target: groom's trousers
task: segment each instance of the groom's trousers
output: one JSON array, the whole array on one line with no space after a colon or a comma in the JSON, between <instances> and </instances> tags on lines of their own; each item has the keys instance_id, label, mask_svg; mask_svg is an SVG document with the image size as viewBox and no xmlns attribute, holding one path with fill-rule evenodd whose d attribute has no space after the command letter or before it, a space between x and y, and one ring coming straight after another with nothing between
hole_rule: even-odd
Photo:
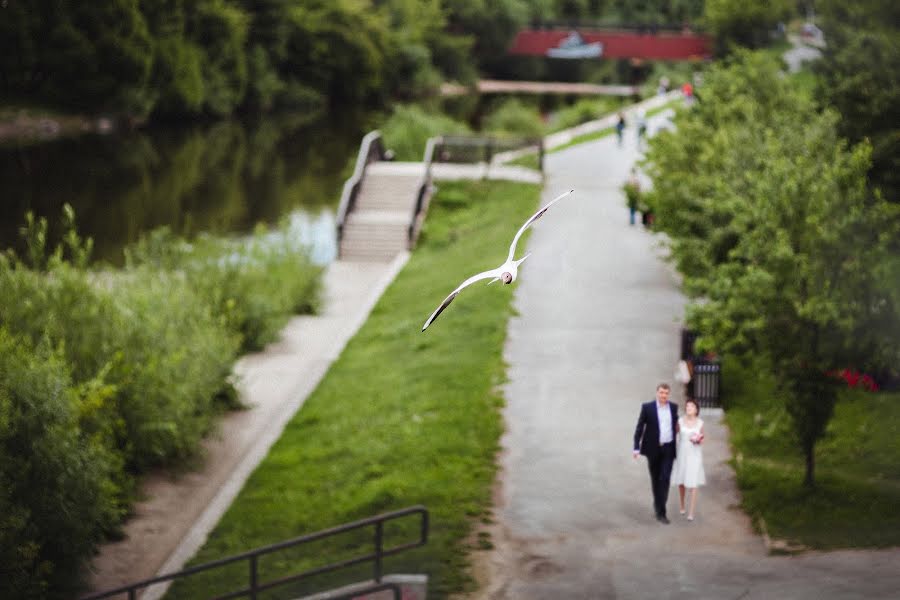
<instances>
[{"instance_id":1,"label":"groom's trousers","mask_svg":"<svg viewBox=\"0 0 900 600\"><path fill-rule=\"evenodd\" d=\"M672 469L675 457L675 442L670 442L660 446L659 451L655 456L647 458L654 501L654 506L657 517L666 516L666 507L668 496Z\"/></svg>"}]
</instances>

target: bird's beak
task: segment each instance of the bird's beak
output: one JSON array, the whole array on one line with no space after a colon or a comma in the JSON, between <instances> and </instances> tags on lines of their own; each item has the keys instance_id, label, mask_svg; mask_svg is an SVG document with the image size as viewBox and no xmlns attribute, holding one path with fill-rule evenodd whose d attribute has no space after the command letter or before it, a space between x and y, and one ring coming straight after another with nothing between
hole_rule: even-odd
<instances>
[{"instance_id":1,"label":"bird's beak","mask_svg":"<svg viewBox=\"0 0 900 600\"><path fill-rule=\"evenodd\" d=\"M493 283L498 281L499 279L499 277L496 277L489 281L488 284L489 285Z\"/></svg>"}]
</instances>

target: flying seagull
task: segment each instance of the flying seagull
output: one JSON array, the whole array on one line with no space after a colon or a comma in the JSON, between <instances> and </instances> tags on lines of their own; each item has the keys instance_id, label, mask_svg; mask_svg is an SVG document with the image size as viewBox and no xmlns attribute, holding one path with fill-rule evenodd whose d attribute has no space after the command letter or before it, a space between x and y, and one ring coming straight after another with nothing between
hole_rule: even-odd
<instances>
[{"instance_id":1,"label":"flying seagull","mask_svg":"<svg viewBox=\"0 0 900 600\"><path fill-rule=\"evenodd\" d=\"M530 253L518 260L513 260L517 244L524 231L536 221L555 203L575 190L570 190L556 198L541 208L525 222L516 234L511 244L506 262L494 269L477 274L465 280L462 284L449 294L428 319L422 327L423 333L451 303L462 290L475 282L486 279L491 279L489 284L500 280L505 284L509 284L516 280L519 265L529 257Z\"/></svg>"}]
</instances>

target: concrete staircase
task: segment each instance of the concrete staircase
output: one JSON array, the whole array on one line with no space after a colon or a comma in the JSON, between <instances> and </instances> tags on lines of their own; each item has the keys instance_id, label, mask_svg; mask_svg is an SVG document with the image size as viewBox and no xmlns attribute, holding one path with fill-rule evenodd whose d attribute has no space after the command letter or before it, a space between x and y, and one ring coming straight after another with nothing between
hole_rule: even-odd
<instances>
[{"instance_id":1,"label":"concrete staircase","mask_svg":"<svg viewBox=\"0 0 900 600\"><path fill-rule=\"evenodd\" d=\"M368 164L355 205L346 218L339 250L340 260L353 261L370 261L389 262L400 252L408 248L409 227L415 206L418 190L425 172L425 165L421 163L387 162L380 161Z\"/></svg>"}]
</instances>

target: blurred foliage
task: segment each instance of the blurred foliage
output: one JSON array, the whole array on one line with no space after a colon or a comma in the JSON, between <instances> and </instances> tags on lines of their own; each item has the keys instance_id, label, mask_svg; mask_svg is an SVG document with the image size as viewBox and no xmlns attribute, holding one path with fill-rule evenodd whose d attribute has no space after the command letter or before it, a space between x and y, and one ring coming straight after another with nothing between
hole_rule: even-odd
<instances>
[{"instance_id":1,"label":"blurred foliage","mask_svg":"<svg viewBox=\"0 0 900 600\"><path fill-rule=\"evenodd\" d=\"M135 477L153 467L178 467L197 455L200 440L214 425L214 416L235 405L231 368L242 349L258 348L273 339L292 313L313 311L318 305L320 268L312 266L304 251L286 231L261 232L246 240L201 239L191 244L164 231L154 233L131 250L125 270L88 270L90 243L74 230L75 213L67 207L62 242L54 246L48 241L46 220L28 215L23 230L28 251L22 258L10 253L0 255L0 510L3 574L0 585L4 597L72 597L79 573L102 537L115 531L133 499Z\"/></svg>"},{"instance_id":2,"label":"blurred foliage","mask_svg":"<svg viewBox=\"0 0 900 600\"><path fill-rule=\"evenodd\" d=\"M485 132L499 136L530 137L530 138L541 137L544 133L544 125L539 112L535 107L516 98L510 98L500 102L482 121L482 128Z\"/></svg>"},{"instance_id":3,"label":"blurred foliage","mask_svg":"<svg viewBox=\"0 0 900 600\"><path fill-rule=\"evenodd\" d=\"M759 48L768 44L771 39L771 32L775 30L778 23L786 20L796 12L796 4L790 0L704 0L703 24L716 39L717 53L723 55L735 47Z\"/></svg>"},{"instance_id":4,"label":"blurred foliage","mask_svg":"<svg viewBox=\"0 0 900 600\"><path fill-rule=\"evenodd\" d=\"M869 371L895 370L900 358L895 341L900 331L900 295L897 288L900 258L891 248L900 233L899 208L866 191L871 147L865 143L850 147L837 133L838 116L830 110L820 111L803 90L795 88L789 78L779 77L780 65L768 54L740 51L706 73L700 102L692 109L678 113L675 131L662 132L652 140L646 165L655 185L646 200L656 216L655 226L669 236L672 259L684 276L685 291L697 300L688 309L689 324L700 333L699 346L735 355L758 354L769 358L776 381L788 399L786 407L807 463L807 483L813 483L815 442L824 434L833 411L836 394L834 380L825 373L850 366Z\"/></svg>"},{"instance_id":5,"label":"blurred foliage","mask_svg":"<svg viewBox=\"0 0 900 600\"><path fill-rule=\"evenodd\" d=\"M900 202L900 3L887 0L868 0L849 3L836 0L817 1L827 44L823 51L823 58L814 65L821 80L816 92L840 113L839 132L853 143L867 138L872 146L872 165L870 176L873 184L891 201Z\"/></svg>"},{"instance_id":6,"label":"blurred foliage","mask_svg":"<svg viewBox=\"0 0 900 600\"><path fill-rule=\"evenodd\" d=\"M472 83L480 74L599 82L632 79L641 69L624 61L557 61L507 56L506 50L517 31L530 22L554 20L560 22L582 21L644 26L679 25L696 21L702 13L703 0L492 0L99 0L74 3L57 0L7 0L0 21L0 92L16 101L54 105L60 108L118 115L128 119L222 116L241 111L262 111L277 108L307 109L338 105L383 106L395 99L408 100L431 96L443 80Z\"/></svg>"},{"instance_id":7,"label":"blurred foliage","mask_svg":"<svg viewBox=\"0 0 900 600\"><path fill-rule=\"evenodd\" d=\"M422 161L427 138L447 134L465 134L471 131L466 124L456 121L445 115L428 113L418 106L408 105L403 105L395 108L392 114L381 128L386 147L394 152L396 160L405 161Z\"/></svg>"},{"instance_id":8,"label":"blurred foliage","mask_svg":"<svg viewBox=\"0 0 900 600\"><path fill-rule=\"evenodd\" d=\"M423 0L102 0L73 3L58 0L6 1L0 21L0 90L6 97L82 111L112 113L126 118L224 116L239 110L306 109L332 105L378 105L394 98L414 98L433 92L443 79L473 81L479 66L503 54L512 36L525 21L528 13L524 0Z\"/></svg>"}]
</instances>

